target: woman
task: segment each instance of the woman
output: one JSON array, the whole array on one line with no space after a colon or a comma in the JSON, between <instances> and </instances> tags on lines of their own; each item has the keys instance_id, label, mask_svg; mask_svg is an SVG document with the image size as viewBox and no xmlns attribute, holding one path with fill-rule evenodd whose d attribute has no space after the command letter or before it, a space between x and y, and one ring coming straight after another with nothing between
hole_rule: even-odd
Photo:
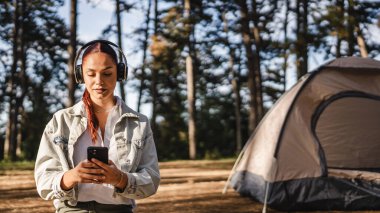
<instances>
[{"instance_id":1,"label":"woman","mask_svg":"<svg viewBox=\"0 0 380 213\"><path fill-rule=\"evenodd\" d=\"M116 52L111 46L118 46L108 41L97 40L84 45L85 49L82 58L82 64L77 68L78 82L84 81L85 89L82 100L72 107L56 112L46 127L42 137L35 165L35 179L39 195L46 200L54 199L54 205L58 212L69 212L73 211L84 212L92 211L99 212L132 212L135 205L134 199L139 199L147 197L155 193L158 187L160 179L156 150L151 129L147 117L132 110L119 98L113 95L117 80L120 80L120 72L126 72L124 63L118 63L118 58ZM109 147L109 160L108 165L96 159L87 160L87 150L88 146L98 146Z\"/></svg>"}]
</instances>

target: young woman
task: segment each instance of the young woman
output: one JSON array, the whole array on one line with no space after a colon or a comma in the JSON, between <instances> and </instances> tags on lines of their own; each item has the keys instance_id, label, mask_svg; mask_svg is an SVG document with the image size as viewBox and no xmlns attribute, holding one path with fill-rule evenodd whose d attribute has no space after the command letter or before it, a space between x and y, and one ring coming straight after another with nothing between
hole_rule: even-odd
<instances>
[{"instance_id":1,"label":"young woman","mask_svg":"<svg viewBox=\"0 0 380 213\"><path fill-rule=\"evenodd\" d=\"M46 127L42 137L35 165L35 179L39 195L46 200L54 199L54 205L58 212L132 212L135 205L134 199L141 199L154 194L158 187L160 179L156 150L151 129L147 117L132 110L119 98L114 95L115 83L126 75L125 64L119 63L117 55L112 46L118 46L108 41L97 40L86 44L82 59L82 63L77 69L79 82L84 81L85 89L82 100L72 107L56 112ZM88 146L100 146L109 148L109 160L108 165L96 159L87 160L87 150Z\"/></svg>"}]
</instances>

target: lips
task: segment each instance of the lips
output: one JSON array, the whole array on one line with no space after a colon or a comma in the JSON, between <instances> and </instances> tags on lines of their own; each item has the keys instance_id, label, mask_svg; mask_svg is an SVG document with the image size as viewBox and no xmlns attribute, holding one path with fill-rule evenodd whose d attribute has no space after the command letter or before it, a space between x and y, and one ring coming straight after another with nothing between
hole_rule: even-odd
<instances>
[{"instance_id":1,"label":"lips","mask_svg":"<svg viewBox=\"0 0 380 213\"><path fill-rule=\"evenodd\" d=\"M107 90L103 88L98 88L93 90L95 91L95 92L99 94L101 94L105 92Z\"/></svg>"}]
</instances>

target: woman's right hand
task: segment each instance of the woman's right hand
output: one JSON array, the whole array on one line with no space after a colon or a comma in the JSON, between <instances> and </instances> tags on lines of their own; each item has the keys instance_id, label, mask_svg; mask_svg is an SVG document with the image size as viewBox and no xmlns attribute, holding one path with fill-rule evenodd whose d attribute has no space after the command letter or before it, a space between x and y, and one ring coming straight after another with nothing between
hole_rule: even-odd
<instances>
[{"instance_id":1,"label":"woman's right hand","mask_svg":"<svg viewBox=\"0 0 380 213\"><path fill-rule=\"evenodd\" d=\"M69 190L79 183L97 183L101 182L101 180L105 179L104 172L104 170L100 167L93 163L88 161L89 160L85 160L81 162L80 162L76 167L64 173L64 174L61 180L61 188L64 190Z\"/></svg>"}]
</instances>

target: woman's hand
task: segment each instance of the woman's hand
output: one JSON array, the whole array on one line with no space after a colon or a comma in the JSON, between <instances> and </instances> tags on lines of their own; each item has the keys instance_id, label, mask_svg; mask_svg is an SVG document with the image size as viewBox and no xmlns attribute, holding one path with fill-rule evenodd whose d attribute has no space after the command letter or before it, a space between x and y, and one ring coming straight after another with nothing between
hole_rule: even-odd
<instances>
[{"instance_id":1,"label":"woman's hand","mask_svg":"<svg viewBox=\"0 0 380 213\"><path fill-rule=\"evenodd\" d=\"M64 173L64 174L61 180L61 188L64 190L69 190L79 183L100 183L104 180L105 180L104 170L96 164L87 160L83 160L85 161L80 162L76 167Z\"/></svg>"},{"instance_id":2,"label":"woman's hand","mask_svg":"<svg viewBox=\"0 0 380 213\"><path fill-rule=\"evenodd\" d=\"M105 178L104 178L98 181L101 183L105 183L110 184L118 188L123 189L124 189L127 184L128 180L127 176L121 171L117 168L113 161L109 160L108 164L106 164L96 159L91 159L91 162L95 163L97 166L103 169L103 174Z\"/></svg>"}]
</instances>

